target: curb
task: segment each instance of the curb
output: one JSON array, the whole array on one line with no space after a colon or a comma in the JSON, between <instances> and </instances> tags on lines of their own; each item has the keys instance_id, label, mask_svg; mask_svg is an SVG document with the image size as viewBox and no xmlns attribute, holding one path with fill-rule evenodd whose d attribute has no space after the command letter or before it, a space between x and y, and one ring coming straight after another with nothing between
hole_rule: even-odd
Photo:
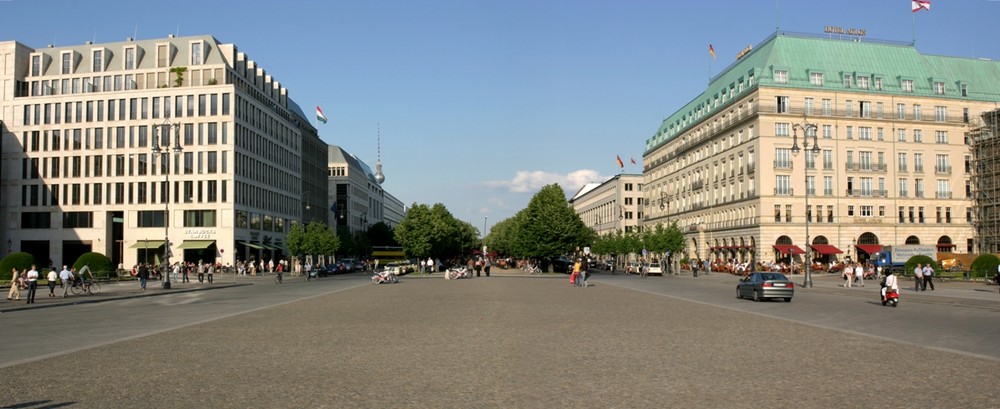
<instances>
[{"instance_id":1,"label":"curb","mask_svg":"<svg viewBox=\"0 0 1000 409\"><path fill-rule=\"evenodd\" d=\"M99 297L78 298L76 297L71 301L37 304L0 308L0 314L27 310L58 307L83 304L100 303L104 302L128 299L166 295L229 288L253 285L253 283L229 283L216 286L173 290L165 290L123 295L115 295L107 297Z\"/></svg>"}]
</instances>

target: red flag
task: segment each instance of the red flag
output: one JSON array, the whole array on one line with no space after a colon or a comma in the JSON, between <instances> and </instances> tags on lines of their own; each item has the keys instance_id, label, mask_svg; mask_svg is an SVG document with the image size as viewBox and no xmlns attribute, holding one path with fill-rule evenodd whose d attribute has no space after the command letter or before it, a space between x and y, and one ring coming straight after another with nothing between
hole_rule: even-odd
<instances>
[{"instance_id":1,"label":"red flag","mask_svg":"<svg viewBox=\"0 0 1000 409\"><path fill-rule=\"evenodd\" d=\"M911 6L912 12L916 12L925 9L929 11L931 5L929 0L911 0Z\"/></svg>"},{"instance_id":2,"label":"red flag","mask_svg":"<svg viewBox=\"0 0 1000 409\"><path fill-rule=\"evenodd\" d=\"M636 165L637 163L633 156L631 159L630 157L630 160L631 164Z\"/></svg>"},{"instance_id":3,"label":"red flag","mask_svg":"<svg viewBox=\"0 0 1000 409\"><path fill-rule=\"evenodd\" d=\"M619 155L616 155L617 164L618 164L620 168L623 168L624 166L624 164Z\"/></svg>"},{"instance_id":4,"label":"red flag","mask_svg":"<svg viewBox=\"0 0 1000 409\"><path fill-rule=\"evenodd\" d=\"M713 44L709 44L709 52L713 59L714 60L716 60L716 54L713 46L711 45Z\"/></svg>"}]
</instances>

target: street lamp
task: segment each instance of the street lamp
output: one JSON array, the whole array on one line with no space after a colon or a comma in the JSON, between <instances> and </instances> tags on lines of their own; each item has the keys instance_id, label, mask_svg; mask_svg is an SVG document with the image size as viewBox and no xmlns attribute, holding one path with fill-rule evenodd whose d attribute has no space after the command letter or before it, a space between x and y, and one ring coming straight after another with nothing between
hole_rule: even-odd
<instances>
[{"instance_id":1,"label":"street lamp","mask_svg":"<svg viewBox=\"0 0 1000 409\"><path fill-rule=\"evenodd\" d=\"M805 202L806 214L805 228L806 238L805 242L806 248L804 261L805 267L805 279L802 287L808 288L812 287L813 283L811 273L809 225L811 217L808 199L809 199L808 172L809 156L816 157L821 151L818 145L817 126L808 122L804 115L802 124L793 124L793 144L791 148L791 152L795 157L803 149L806 153L806 165L804 169L805 176L804 180L805 184ZM799 147L797 141L797 130L803 130L803 148ZM810 148L808 137L811 131L814 140Z\"/></svg>"},{"instance_id":2,"label":"street lamp","mask_svg":"<svg viewBox=\"0 0 1000 409\"><path fill-rule=\"evenodd\" d=\"M661 211L665 210L668 206L667 195L665 192L660 192L660 199L658 199L659 207Z\"/></svg>"},{"instance_id":3,"label":"street lamp","mask_svg":"<svg viewBox=\"0 0 1000 409\"><path fill-rule=\"evenodd\" d=\"M169 183L170 163L168 149L170 149L169 144L169 130L172 126L174 130L174 145L172 149L175 155L179 154L183 149L179 139L180 133L180 123L172 123L169 119L165 119L163 123L153 125L153 140L152 152L154 156L159 156L163 153L168 153L161 158L165 166L162 166L165 179L165 185L161 194L165 195L164 206L165 206L164 221L165 234L164 247L164 273L163 271L164 280L162 285L164 289L170 289L171 285L169 272L171 252L169 238L169 213L170 191ZM162 127L166 128L166 142L161 149L160 142L160 132ZM176 169L177 163L176 158L174 164Z\"/></svg>"}]
</instances>

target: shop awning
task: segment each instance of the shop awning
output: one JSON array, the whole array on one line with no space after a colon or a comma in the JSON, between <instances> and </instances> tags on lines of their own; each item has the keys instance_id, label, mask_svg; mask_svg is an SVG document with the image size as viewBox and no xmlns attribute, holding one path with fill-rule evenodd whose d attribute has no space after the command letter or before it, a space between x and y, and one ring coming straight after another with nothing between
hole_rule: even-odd
<instances>
[{"instance_id":1,"label":"shop awning","mask_svg":"<svg viewBox=\"0 0 1000 409\"><path fill-rule=\"evenodd\" d=\"M936 245L938 249L939 248L954 248L957 246L954 244L950 244L940 243Z\"/></svg>"},{"instance_id":2,"label":"shop awning","mask_svg":"<svg viewBox=\"0 0 1000 409\"><path fill-rule=\"evenodd\" d=\"M240 241L238 242L248 247L256 249L262 249L265 248L260 245L255 243L254 243L242 241Z\"/></svg>"},{"instance_id":3,"label":"shop awning","mask_svg":"<svg viewBox=\"0 0 1000 409\"><path fill-rule=\"evenodd\" d=\"M796 245L781 245L777 244L773 246L779 253L784 254L803 254L806 252Z\"/></svg>"},{"instance_id":4,"label":"shop awning","mask_svg":"<svg viewBox=\"0 0 1000 409\"><path fill-rule=\"evenodd\" d=\"M871 254L880 253L882 249L882 245L876 244L859 244L855 246L860 250L865 252L871 255Z\"/></svg>"},{"instance_id":5,"label":"shop awning","mask_svg":"<svg viewBox=\"0 0 1000 409\"><path fill-rule=\"evenodd\" d=\"M176 248L181 249L204 249L209 247L216 242L213 240L186 240Z\"/></svg>"},{"instance_id":6,"label":"shop awning","mask_svg":"<svg viewBox=\"0 0 1000 409\"><path fill-rule=\"evenodd\" d=\"M138 249L152 249L162 247L165 241L163 240L143 240L135 243L129 248Z\"/></svg>"},{"instance_id":7,"label":"shop awning","mask_svg":"<svg viewBox=\"0 0 1000 409\"><path fill-rule=\"evenodd\" d=\"M824 244L815 244L811 245L812 249L819 253L823 255L834 254L841 254L844 252L832 245Z\"/></svg>"}]
</instances>

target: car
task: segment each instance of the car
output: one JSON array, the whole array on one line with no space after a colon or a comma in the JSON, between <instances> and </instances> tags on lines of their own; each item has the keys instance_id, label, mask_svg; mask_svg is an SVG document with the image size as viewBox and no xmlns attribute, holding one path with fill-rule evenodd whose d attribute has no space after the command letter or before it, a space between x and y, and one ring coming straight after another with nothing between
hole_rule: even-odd
<instances>
[{"instance_id":1,"label":"car","mask_svg":"<svg viewBox=\"0 0 1000 409\"><path fill-rule=\"evenodd\" d=\"M345 258L340 260L340 261L344 266L346 272L352 272L356 270L357 268L356 264L353 258Z\"/></svg>"},{"instance_id":2,"label":"car","mask_svg":"<svg viewBox=\"0 0 1000 409\"><path fill-rule=\"evenodd\" d=\"M737 286L737 298L751 298L756 301L760 301L775 298L780 298L787 302L791 302L794 292L795 285L784 274L769 272L754 272L739 282Z\"/></svg>"},{"instance_id":3,"label":"car","mask_svg":"<svg viewBox=\"0 0 1000 409\"><path fill-rule=\"evenodd\" d=\"M390 262L384 266L383 271L399 276L400 275L404 275L404 270L399 263L394 262Z\"/></svg>"},{"instance_id":4,"label":"car","mask_svg":"<svg viewBox=\"0 0 1000 409\"><path fill-rule=\"evenodd\" d=\"M653 262L648 265L648 269L647 274L652 274L663 275L662 265L658 262Z\"/></svg>"},{"instance_id":5,"label":"car","mask_svg":"<svg viewBox=\"0 0 1000 409\"><path fill-rule=\"evenodd\" d=\"M565 256L559 256L554 258L550 261L553 271L559 273L572 273L572 267L575 262L567 257Z\"/></svg>"}]
</instances>

